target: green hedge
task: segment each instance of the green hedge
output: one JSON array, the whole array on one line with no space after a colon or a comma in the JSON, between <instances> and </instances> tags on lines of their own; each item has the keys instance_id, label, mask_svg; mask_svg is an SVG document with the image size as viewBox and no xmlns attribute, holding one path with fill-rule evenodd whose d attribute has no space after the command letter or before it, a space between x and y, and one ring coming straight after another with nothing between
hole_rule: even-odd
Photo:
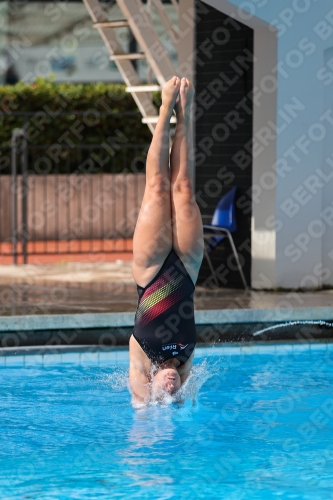
<instances>
[{"instance_id":1,"label":"green hedge","mask_svg":"<svg viewBox=\"0 0 333 500\"><path fill-rule=\"evenodd\" d=\"M141 115L131 95L125 92L125 85L109 83L96 83L84 84L58 83L40 78L34 83L20 83L0 87L0 174L9 174L11 170L10 145L12 129L25 127L29 143L28 154L28 168L30 172L38 174L67 173L80 172L87 173L87 164L91 163L91 157L98 158L90 169L90 173L111 172L133 172L144 169L147 146L151 140L151 133L148 127L141 122ZM99 148L87 149L89 145L100 145L104 143L111 146L108 150ZM154 102L157 107L160 103L160 93L154 93ZM140 144L140 148L132 149L129 144ZM78 145L86 148L77 149ZM21 116L25 112L30 115Z\"/></svg>"},{"instance_id":2,"label":"green hedge","mask_svg":"<svg viewBox=\"0 0 333 500\"><path fill-rule=\"evenodd\" d=\"M102 83L87 84L55 83L49 80L38 79L33 83L26 83L20 82L15 85L0 86L0 115L1 119L0 136L0 145L9 144L12 130L16 127L20 128L23 124L23 118L13 113L24 112L39 112L35 115L28 117L28 127L29 143L34 144L55 144L66 131L71 141L76 144L96 144L100 143L117 129L128 138L131 143L145 143L151 141L151 133L146 125L141 123L141 117L132 96L125 92L125 85ZM102 116L101 113L138 113L138 116ZM74 121L76 132L68 132ZM68 113L68 116L56 116L57 112ZM86 114L83 116L74 115L81 112ZM81 125L76 122L81 120ZM154 98L158 100L158 95Z\"/></svg>"}]
</instances>

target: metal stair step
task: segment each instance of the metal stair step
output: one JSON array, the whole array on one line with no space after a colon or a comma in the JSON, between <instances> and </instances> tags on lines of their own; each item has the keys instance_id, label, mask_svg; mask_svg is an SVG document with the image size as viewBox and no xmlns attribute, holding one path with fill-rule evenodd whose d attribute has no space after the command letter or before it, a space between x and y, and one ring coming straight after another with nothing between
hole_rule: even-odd
<instances>
[{"instance_id":1,"label":"metal stair step","mask_svg":"<svg viewBox=\"0 0 333 500\"><path fill-rule=\"evenodd\" d=\"M130 86L129 86L124 90L129 93L145 92L149 92L160 91L161 89L161 87L159 85L155 84L150 84L152 85L147 84L146 85Z\"/></svg>"},{"instance_id":2,"label":"metal stair step","mask_svg":"<svg viewBox=\"0 0 333 500\"><path fill-rule=\"evenodd\" d=\"M155 116L147 116L142 118L142 123L148 124L152 124L157 123L159 116L157 115ZM177 121L176 116L172 115L174 116L171 116L170 123L176 123Z\"/></svg>"},{"instance_id":3,"label":"metal stair step","mask_svg":"<svg viewBox=\"0 0 333 500\"><path fill-rule=\"evenodd\" d=\"M117 20L111 21L99 22L93 23L93 27L96 28L118 28L129 27L129 25L128 21L124 19L125 20Z\"/></svg>"},{"instance_id":4,"label":"metal stair step","mask_svg":"<svg viewBox=\"0 0 333 500\"><path fill-rule=\"evenodd\" d=\"M116 61L133 60L141 60L146 59L146 57L144 53L126 53L122 54L114 54L110 56L110 60Z\"/></svg>"},{"instance_id":5,"label":"metal stair step","mask_svg":"<svg viewBox=\"0 0 333 500\"><path fill-rule=\"evenodd\" d=\"M113 0L121 12L120 16L124 19L109 20L109 9L103 0L82 0L93 22L93 26L98 30L110 55L110 60L114 61L127 87L127 92L131 93L143 117L143 121L153 133L158 119L152 97L151 92L159 91L165 83L176 71L164 46L153 24L149 14L143 8L143 0ZM177 31L169 20L161 0L151 0L156 14L160 17L176 48L178 39ZM121 41L117 38L116 28L129 28L138 44L137 52L124 52ZM141 85L141 79L136 65L131 63L136 60L146 60L147 64L159 85ZM176 10L178 9L178 0L171 0ZM176 122L176 116L171 118L171 124Z\"/></svg>"}]
</instances>

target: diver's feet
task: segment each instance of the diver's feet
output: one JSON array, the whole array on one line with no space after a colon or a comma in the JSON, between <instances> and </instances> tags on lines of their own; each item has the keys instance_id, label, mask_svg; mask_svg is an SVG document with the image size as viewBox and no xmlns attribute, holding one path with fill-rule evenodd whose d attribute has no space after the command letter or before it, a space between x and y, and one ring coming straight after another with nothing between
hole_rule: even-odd
<instances>
[{"instance_id":1,"label":"diver's feet","mask_svg":"<svg viewBox=\"0 0 333 500\"><path fill-rule=\"evenodd\" d=\"M161 109L165 112L171 116L174 108L177 97L179 93L181 81L178 77L174 76L170 80L166 82L162 90L162 104Z\"/></svg>"},{"instance_id":2,"label":"diver's feet","mask_svg":"<svg viewBox=\"0 0 333 500\"><path fill-rule=\"evenodd\" d=\"M195 93L194 88L191 82L187 79L183 77L181 80L179 94L174 107L177 117L177 121L181 120L182 121L185 119L190 117L190 113L191 107L193 101L194 93Z\"/></svg>"}]
</instances>

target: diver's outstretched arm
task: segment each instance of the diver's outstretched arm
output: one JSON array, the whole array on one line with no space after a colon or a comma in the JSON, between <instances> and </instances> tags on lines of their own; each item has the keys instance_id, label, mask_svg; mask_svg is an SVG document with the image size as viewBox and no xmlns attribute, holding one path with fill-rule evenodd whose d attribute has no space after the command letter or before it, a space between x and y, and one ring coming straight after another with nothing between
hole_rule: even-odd
<instances>
[{"instance_id":1,"label":"diver's outstretched arm","mask_svg":"<svg viewBox=\"0 0 333 500\"><path fill-rule=\"evenodd\" d=\"M149 402L151 393L151 382L148 375L149 369L150 368L147 364L146 356L132 335L129 342L129 355L130 359L129 380L133 403L142 404Z\"/></svg>"},{"instance_id":2,"label":"diver's outstretched arm","mask_svg":"<svg viewBox=\"0 0 333 500\"><path fill-rule=\"evenodd\" d=\"M178 373L180 376L181 384L185 384L184 383L190 375L193 363L194 355L194 351L193 351L190 357L182 367L178 368Z\"/></svg>"}]
</instances>

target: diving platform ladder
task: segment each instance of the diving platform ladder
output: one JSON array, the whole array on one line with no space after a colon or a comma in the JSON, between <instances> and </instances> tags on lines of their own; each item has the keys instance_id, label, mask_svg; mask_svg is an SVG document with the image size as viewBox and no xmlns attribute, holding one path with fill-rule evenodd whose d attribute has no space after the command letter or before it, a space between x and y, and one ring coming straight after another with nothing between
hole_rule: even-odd
<instances>
[{"instance_id":1,"label":"diving platform ladder","mask_svg":"<svg viewBox=\"0 0 333 500\"><path fill-rule=\"evenodd\" d=\"M93 26L98 30L110 54L110 59L114 61L126 85L126 91L131 93L142 115L142 122L147 124L153 133L158 117L158 113L153 103L152 92L161 89L167 80L177 73L169 57L156 32L141 0L115 0L122 13L123 19L110 21L103 5L99 0L83 0L93 22ZM116 36L115 29L129 27L141 50L140 52L126 53ZM138 73L132 61L145 59L155 75L158 85L142 84ZM161 0L150 0L165 27L168 31L171 40L176 44L178 39L177 34L164 10ZM177 119L173 116L170 121L174 123ZM173 4L177 9L178 4L173 0Z\"/></svg>"}]
</instances>

